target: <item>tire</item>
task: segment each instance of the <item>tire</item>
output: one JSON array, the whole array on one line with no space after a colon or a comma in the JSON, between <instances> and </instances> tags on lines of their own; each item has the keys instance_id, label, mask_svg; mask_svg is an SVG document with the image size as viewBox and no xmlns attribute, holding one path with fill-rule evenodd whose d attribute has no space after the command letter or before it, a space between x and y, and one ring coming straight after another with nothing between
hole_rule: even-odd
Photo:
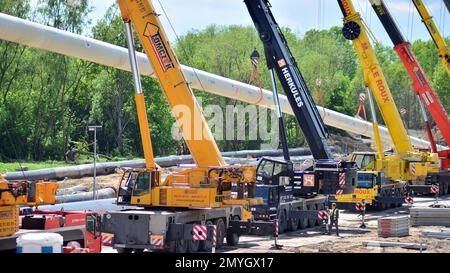
<instances>
[{"instance_id":1,"label":"tire","mask_svg":"<svg viewBox=\"0 0 450 273\"><path fill-rule=\"evenodd\" d=\"M282 211L281 209L279 216L278 214L279 234L281 234L285 233L286 229L287 223L286 213L284 209Z\"/></svg>"},{"instance_id":2,"label":"tire","mask_svg":"<svg viewBox=\"0 0 450 273\"><path fill-rule=\"evenodd\" d=\"M313 227L315 226L316 219L311 219L313 218L308 217L308 227L312 228ZM311 206L307 206L307 210L310 211L311 211Z\"/></svg>"},{"instance_id":3,"label":"tire","mask_svg":"<svg viewBox=\"0 0 450 273\"><path fill-rule=\"evenodd\" d=\"M227 245L230 246L237 246L239 243L240 236L239 235L235 233L230 232L228 233L227 233L226 237Z\"/></svg>"},{"instance_id":4,"label":"tire","mask_svg":"<svg viewBox=\"0 0 450 273\"><path fill-rule=\"evenodd\" d=\"M448 195L450 186L446 184L444 184L443 189L443 196L444 196Z\"/></svg>"},{"instance_id":5,"label":"tire","mask_svg":"<svg viewBox=\"0 0 450 273\"><path fill-rule=\"evenodd\" d=\"M212 250L212 242L208 241L201 241L199 245L199 251L204 252L210 253ZM209 220L204 224L209 225L213 225L213 222Z\"/></svg>"},{"instance_id":6,"label":"tire","mask_svg":"<svg viewBox=\"0 0 450 273\"><path fill-rule=\"evenodd\" d=\"M290 218L288 221L287 229L290 231L296 231L298 229L299 223L299 219L297 218Z\"/></svg>"},{"instance_id":7,"label":"tire","mask_svg":"<svg viewBox=\"0 0 450 273\"><path fill-rule=\"evenodd\" d=\"M216 248L219 249L223 246L226 235L226 227L224 222L223 219L219 218L214 221L214 223L216 226L216 236L217 234L216 241Z\"/></svg>"},{"instance_id":8,"label":"tire","mask_svg":"<svg viewBox=\"0 0 450 273\"><path fill-rule=\"evenodd\" d=\"M175 253L186 253L188 248L188 242L185 240L176 240L175 243Z\"/></svg>"},{"instance_id":9,"label":"tire","mask_svg":"<svg viewBox=\"0 0 450 273\"><path fill-rule=\"evenodd\" d=\"M228 231L226 235L226 241L228 246L235 246L239 244L239 242L240 236L238 234ZM240 220L239 216L233 216L232 220L238 221Z\"/></svg>"},{"instance_id":10,"label":"tire","mask_svg":"<svg viewBox=\"0 0 450 273\"><path fill-rule=\"evenodd\" d=\"M188 241L187 242L187 252L190 253L197 253L199 251L200 247L200 241L196 240L190 240Z\"/></svg>"},{"instance_id":11,"label":"tire","mask_svg":"<svg viewBox=\"0 0 450 273\"><path fill-rule=\"evenodd\" d=\"M308 224L308 218L306 217L299 219L299 229L303 230L303 229L307 228Z\"/></svg>"},{"instance_id":12,"label":"tire","mask_svg":"<svg viewBox=\"0 0 450 273\"><path fill-rule=\"evenodd\" d=\"M118 248L116 249L119 254L125 254L132 253L133 251L133 249L129 248Z\"/></svg>"},{"instance_id":13,"label":"tire","mask_svg":"<svg viewBox=\"0 0 450 273\"><path fill-rule=\"evenodd\" d=\"M315 226L319 226L321 225L321 221L317 216L317 219L315 221ZM318 211L322 210L321 206L322 208L321 204L316 204L315 207L316 211Z\"/></svg>"}]
</instances>

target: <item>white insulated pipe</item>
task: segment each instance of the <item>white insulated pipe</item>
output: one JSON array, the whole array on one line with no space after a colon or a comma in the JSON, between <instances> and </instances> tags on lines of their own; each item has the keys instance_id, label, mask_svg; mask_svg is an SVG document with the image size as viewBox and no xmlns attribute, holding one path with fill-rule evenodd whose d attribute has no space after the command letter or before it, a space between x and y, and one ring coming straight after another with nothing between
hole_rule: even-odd
<instances>
[{"instance_id":1,"label":"white insulated pipe","mask_svg":"<svg viewBox=\"0 0 450 273\"><path fill-rule=\"evenodd\" d=\"M64 55L131 72L130 62L127 49L101 41L46 26L15 17L0 13L0 39ZM192 88L201 90L213 94L268 108L274 109L272 91L265 90L261 93L258 87L247 84L182 65L183 71ZM318 110L324 119L325 124L345 131L373 138L373 131L371 123L318 106ZM140 74L155 77L152 66L144 53L137 53ZM294 115L286 97L282 94L280 100L282 111L287 114ZM430 148L429 142L416 137L411 137L412 144L417 147ZM380 132L383 142L392 144L392 140L386 127L380 126ZM440 150L447 147L439 146Z\"/></svg>"}]
</instances>

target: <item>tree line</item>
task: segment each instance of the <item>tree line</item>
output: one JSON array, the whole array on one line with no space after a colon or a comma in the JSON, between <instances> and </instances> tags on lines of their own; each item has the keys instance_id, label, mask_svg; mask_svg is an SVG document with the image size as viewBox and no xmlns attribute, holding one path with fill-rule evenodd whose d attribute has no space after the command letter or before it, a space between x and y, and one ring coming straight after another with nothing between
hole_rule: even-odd
<instances>
[{"instance_id":1,"label":"tree line","mask_svg":"<svg viewBox=\"0 0 450 273\"><path fill-rule=\"evenodd\" d=\"M0 40L0 161L27 160L65 160L71 150L87 151L91 149L92 138L87 129L88 125L96 124L104 126L98 137L100 152L109 156L128 157L141 157L142 153L137 116L134 102L132 77L130 73L68 57L31 48ZM301 36L287 28L283 30L292 52L317 104L352 116L356 113L359 102L359 94L364 92L363 75L352 44L343 38L340 25L326 30L310 30ZM184 64L235 80L257 84L249 76L252 70L250 55L255 47L262 53L263 47L253 26L222 26L212 25L200 30L193 30L180 37L173 45L179 60ZM92 10L88 0L73 1L67 0L39 0L37 5L32 9L30 0L0 1L0 12L34 21L78 34L85 34L87 27L92 38L125 47L126 42L120 13L115 5L107 10L105 16L94 25L87 19ZM407 109L404 120L409 129L423 129L419 108L408 74L390 45L375 45L376 52L398 107ZM156 155L161 156L184 152L178 148L183 145L171 137L174 120L157 80L143 76L143 87L146 96L151 133ZM433 42L419 40L412 43L412 47L446 108L450 111L450 80L438 59ZM222 151L260 148L261 140L221 140L217 142ZM306 142L294 118L286 117L289 146L305 146ZM204 105L214 104L224 108L228 105L246 105L240 102L195 90L196 96L202 99ZM262 88L272 89L263 54L259 68ZM344 134L336 129L328 128L332 133ZM140 44L136 43L138 51L142 51ZM318 78L321 84L319 89L317 85ZM246 126L253 126L247 120Z\"/></svg>"}]
</instances>

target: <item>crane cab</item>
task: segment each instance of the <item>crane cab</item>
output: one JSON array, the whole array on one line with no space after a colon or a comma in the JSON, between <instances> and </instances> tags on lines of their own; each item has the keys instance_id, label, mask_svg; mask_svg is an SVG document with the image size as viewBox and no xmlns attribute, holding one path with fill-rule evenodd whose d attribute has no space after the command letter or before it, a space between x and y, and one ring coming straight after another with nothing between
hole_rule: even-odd
<instances>
[{"instance_id":1,"label":"crane cab","mask_svg":"<svg viewBox=\"0 0 450 273\"><path fill-rule=\"evenodd\" d=\"M293 185L293 179L294 175L293 166L293 162L287 161L265 157L260 160L258 164L257 171L257 175L256 182L257 184L287 186L288 187Z\"/></svg>"},{"instance_id":2,"label":"crane cab","mask_svg":"<svg viewBox=\"0 0 450 273\"><path fill-rule=\"evenodd\" d=\"M276 205L280 202L289 202L293 200L294 171L292 162L279 159L265 157L260 160L256 172L256 196L263 199L265 205Z\"/></svg>"},{"instance_id":3,"label":"crane cab","mask_svg":"<svg viewBox=\"0 0 450 273\"><path fill-rule=\"evenodd\" d=\"M365 170L374 170L375 166L376 159L376 153L370 152L365 152L367 153L362 152L352 153L350 160L354 162L356 162L358 169Z\"/></svg>"},{"instance_id":4,"label":"crane cab","mask_svg":"<svg viewBox=\"0 0 450 273\"><path fill-rule=\"evenodd\" d=\"M160 183L161 179L161 173L157 170L150 171L145 169L127 169L124 173L120 182L118 194L117 199L117 204L124 205L143 205L147 206L151 205L152 201L152 189L156 187Z\"/></svg>"}]
</instances>

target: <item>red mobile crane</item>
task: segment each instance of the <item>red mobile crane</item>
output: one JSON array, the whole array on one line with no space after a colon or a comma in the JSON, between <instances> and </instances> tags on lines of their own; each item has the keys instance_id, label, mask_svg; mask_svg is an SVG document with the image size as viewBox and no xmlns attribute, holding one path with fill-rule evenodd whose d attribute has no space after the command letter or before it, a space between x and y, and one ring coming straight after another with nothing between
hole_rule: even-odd
<instances>
[{"instance_id":1,"label":"red mobile crane","mask_svg":"<svg viewBox=\"0 0 450 273\"><path fill-rule=\"evenodd\" d=\"M422 102L426 107L435 121L443 136L447 144L450 144L450 121L443 105L432 86L420 64L413 52L409 43L405 40L388 9L382 0L369 0L374 10L388 34L394 46L394 50L396 51L413 82L413 89ZM437 152L441 160L441 166L442 172L438 174L439 178L436 180L442 183L442 193L444 194L449 191L450 177L449 171L450 167L450 150L437 151L437 149L425 111L422 106L423 111L423 115L428 136L430 140L432 152Z\"/></svg>"}]
</instances>

